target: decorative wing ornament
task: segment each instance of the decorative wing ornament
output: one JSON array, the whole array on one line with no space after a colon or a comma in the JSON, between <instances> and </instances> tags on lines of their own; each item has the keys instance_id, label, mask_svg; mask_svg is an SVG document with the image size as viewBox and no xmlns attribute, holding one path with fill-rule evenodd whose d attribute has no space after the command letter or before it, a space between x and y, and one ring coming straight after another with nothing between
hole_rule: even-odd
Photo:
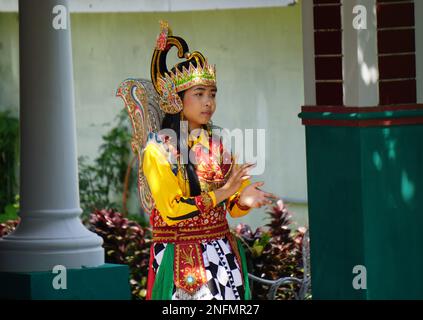
<instances>
[{"instance_id":1,"label":"decorative wing ornament","mask_svg":"<svg viewBox=\"0 0 423 320\"><path fill-rule=\"evenodd\" d=\"M121 83L117 90L116 95L122 98L131 121L133 131L131 143L132 149L138 159L138 166L137 170L138 182L138 189L141 205L144 211L149 214L154 207L154 202L146 178L143 173L142 167L142 160L143 150L146 144L148 136L150 132L159 132L164 114L159 105L160 99L151 81L143 79L127 79Z\"/></svg>"}]
</instances>

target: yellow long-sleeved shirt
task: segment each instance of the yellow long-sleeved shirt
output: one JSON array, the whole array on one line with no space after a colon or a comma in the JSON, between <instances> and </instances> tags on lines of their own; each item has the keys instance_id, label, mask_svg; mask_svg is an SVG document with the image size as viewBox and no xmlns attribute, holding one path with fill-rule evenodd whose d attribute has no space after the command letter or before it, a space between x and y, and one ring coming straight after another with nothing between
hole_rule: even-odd
<instances>
[{"instance_id":1,"label":"yellow long-sleeved shirt","mask_svg":"<svg viewBox=\"0 0 423 320\"><path fill-rule=\"evenodd\" d=\"M144 150L143 159L143 171L148 183L157 209L160 213L163 220L169 225L173 225L202 213L203 207L198 205L198 198L190 196L189 184L179 170L175 176L170 163L169 163L161 145L157 143L148 143ZM234 217L240 217L248 213L251 209L243 210L233 201L236 197L246 186L250 184L250 180L245 180L242 184L237 193L236 193L226 200L226 205L231 216ZM215 207L217 203L214 191L208 191L205 197L211 199L211 206ZM200 143L204 143L208 140L200 139Z\"/></svg>"}]
</instances>

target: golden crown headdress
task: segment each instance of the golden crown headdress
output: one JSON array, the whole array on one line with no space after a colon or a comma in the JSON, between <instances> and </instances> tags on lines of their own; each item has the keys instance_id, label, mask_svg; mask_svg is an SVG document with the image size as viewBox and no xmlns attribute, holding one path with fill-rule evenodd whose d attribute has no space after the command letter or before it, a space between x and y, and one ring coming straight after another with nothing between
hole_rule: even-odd
<instances>
[{"instance_id":1,"label":"golden crown headdress","mask_svg":"<svg viewBox=\"0 0 423 320\"><path fill-rule=\"evenodd\" d=\"M182 101L177 93L188 89L196 85L208 85L206 86L216 85L216 73L214 65L209 65L206 59L200 52L196 51L190 54L188 46L184 39L173 35L168 23L164 21L160 21L161 27L161 31L157 39L156 44L151 63L151 78L155 89L160 96L160 106L163 111L167 113L176 114L182 110ZM171 72L167 69L166 60L168 52L174 45L178 50L178 57L188 59L175 65Z\"/></svg>"}]
</instances>

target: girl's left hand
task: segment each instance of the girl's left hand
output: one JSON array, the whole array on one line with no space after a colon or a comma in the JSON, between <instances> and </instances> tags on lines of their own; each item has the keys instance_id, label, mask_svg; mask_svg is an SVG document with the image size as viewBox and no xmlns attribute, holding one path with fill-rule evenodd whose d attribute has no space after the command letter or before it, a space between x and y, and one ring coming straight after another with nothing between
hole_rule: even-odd
<instances>
[{"instance_id":1,"label":"girl's left hand","mask_svg":"<svg viewBox=\"0 0 423 320\"><path fill-rule=\"evenodd\" d=\"M249 185L242 190L238 201L241 206L247 206L251 208L259 208L265 205L273 203L271 199L275 200L279 198L273 194L264 191L258 188L264 185L264 182L257 182Z\"/></svg>"}]
</instances>

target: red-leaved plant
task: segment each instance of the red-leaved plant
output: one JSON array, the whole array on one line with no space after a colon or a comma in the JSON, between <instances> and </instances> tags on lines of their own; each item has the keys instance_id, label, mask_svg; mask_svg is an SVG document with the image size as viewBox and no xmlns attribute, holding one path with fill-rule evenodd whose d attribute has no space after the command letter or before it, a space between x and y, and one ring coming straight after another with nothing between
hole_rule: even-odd
<instances>
[{"instance_id":1,"label":"red-leaved plant","mask_svg":"<svg viewBox=\"0 0 423 320\"><path fill-rule=\"evenodd\" d=\"M107 263L124 264L128 265L130 270L130 280L132 295L133 299L145 299L147 291L146 291L149 256L149 250L151 242L151 236L149 230L140 226L137 222L127 219L119 212L112 209L108 210L96 210L90 215L89 224L89 229L102 237L104 241L103 245L106 255L105 259Z\"/></svg>"},{"instance_id":2,"label":"red-leaved plant","mask_svg":"<svg viewBox=\"0 0 423 320\"><path fill-rule=\"evenodd\" d=\"M257 228L255 232L246 224L240 224L235 228L235 233L245 246L249 268L249 272L260 278L271 280L276 280L283 277L295 277L301 279L303 278L303 267L302 244L303 238L306 230L303 226L295 230L291 229L292 223L290 213L281 199L266 212L271 221L265 227ZM295 293L299 288L297 284L291 284L287 286L281 286L278 290L275 298L279 300L295 299ZM252 282L252 298L262 300L267 299L267 295L269 291L269 286L256 282Z\"/></svg>"},{"instance_id":3,"label":"red-leaved plant","mask_svg":"<svg viewBox=\"0 0 423 320\"><path fill-rule=\"evenodd\" d=\"M2 223L0 223L0 238L4 237L13 232L16 228L19 223L20 219L19 218L15 220L9 220Z\"/></svg>"}]
</instances>

